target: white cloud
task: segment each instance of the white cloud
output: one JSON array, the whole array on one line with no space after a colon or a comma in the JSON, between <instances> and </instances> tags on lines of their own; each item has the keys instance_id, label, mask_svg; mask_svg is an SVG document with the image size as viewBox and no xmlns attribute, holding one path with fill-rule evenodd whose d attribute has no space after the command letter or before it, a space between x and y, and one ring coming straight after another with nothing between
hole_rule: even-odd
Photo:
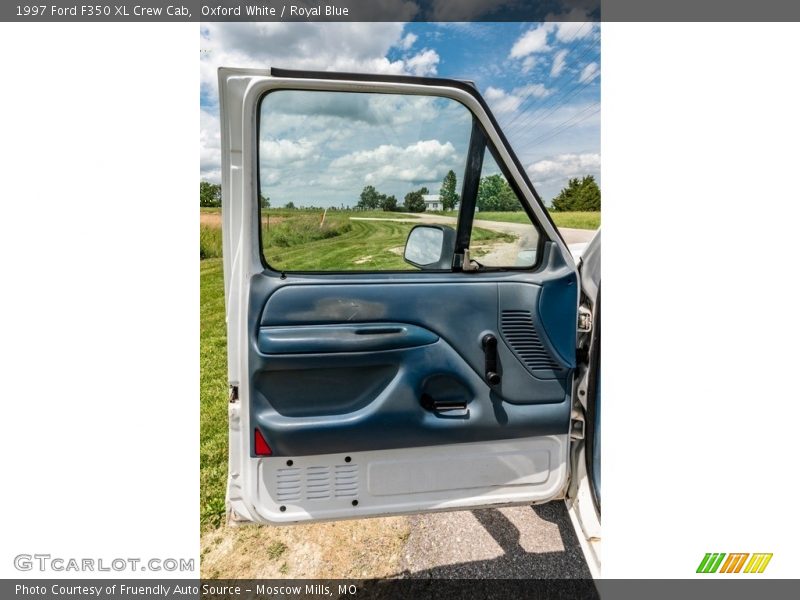
<instances>
[{"instance_id":1,"label":"white cloud","mask_svg":"<svg viewBox=\"0 0 800 600\"><path fill-rule=\"evenodd\" d=\"M519 37L512 47L510 54L510 58L522 58L531 54L547 52L551 49L547 41L548 34L552 31L554 26L547 22L527 31Z\"/></svg>"},{"instance_id":2,"label":"white cloud","mask_svg":"<svg viewBox=\"0 0 800 600\"><path fill-rule=\"evenodd\" d=\"M484 94L487 101L496 112L501 113L506 113L515 111L519 106L522 100L521 99L510 94L499 88L489 87Z\"/></svg>"},{"instance_id":3,"label":"white cloud","mask_svg":"<svg viewBox=\"0 0 800 600\"><path fill-rule=\"evenodd\" d=\"M269 128L267 135L275 138L284 137L280 132L290 128L302 127L304 137L310 137L312 131L314 141L340 139L344 135L350 135L357 124L372 126L393 126L424 122L439 116L444 104L454 108L462 106L452 101L443 101L435 97L386 94L361 94L357 95L339 92L314 93L292 90L281 90L269 95L262 105L262 112L271 116L261 123ZM350 122L342 125L342 119ZM469 114L462 108L464 115Z\"/></svg>"},{"instance_id":4,"label":"white cloud","mask_svg":"<svg viewBox=\"0 0 800 600\"><path fill-rule=\"evenodd\" d=\"M596 23L573 21L543 23L525 32L515 41L510 52L509 57L513 59L522 59L521 66L523 72L527 73L538 63L537 56L556 51L550 76L556 77L561 73L567 52L565 48L558 49L558 45L588 38L594 35L599 30Z\"/></svg>"},{"instance_id":5,"label":"white cloud","mask_svg":"<svg viewBox=\"0 0 800 600\"><path fill-rule=\"evenodd\" d=\"M370 150L358 151L338 158L331 163L331 168L338 171L351 171L361 176L366 183L377 184L387 181L422 182L440 180L458 159L453 143L448 141L443 144L438 139L419 141L404 148L394 145L384 144Z\"/></svg>"},{"instance_id":6,"label":"white cloud","mask_svg":"<svg viewBox=\"0 0 800 600\"><path fill-rule=\"evenodd\" d=\"M437 99L429 96L398 96L377 94L369 97L368 101L374 124L396 126L422 122L437 118L440 114L441 108ZM461 105L449 104L454 108Z\"/></svg>"},{"instance_id":7,"label":"white cloud","mask_svg":"<svg viewBox=\"0 0 800 600\"><path fill-rule=\"evenodd\" d=\"M566 57L568 53L568 49L562 49L555 53L552 64L550 76L554 78L559 76L563 70L565 66L566 62Z\"/></svg>"},{"instance_id":8,"label":"white cloud","mask_svg":"<svg viewBox=\"0 0 800 600\"><path fill-rule=\"evenodd\" d=\"M582 71L579 79L580 83L584 83L588 81L593 78L598 71L599 67L595 61L586 65Z\"/></svg>"},{"instance_id":9,"label":"white cloud","mask_svg":"<svg viewBox=\"0 0 800 600\"><path fill-rule=\"evenodd\" d=\"M531 96L539 98L543 98L549 96L551 92L546 86L540 83L536 83L534 84L530 84L514 89L513 94L523 97L523 98Z\"/></svg>"},{"instance_id":10,"label":"white cloud","mask_svg":"<svg viewBox=\"0 0 800 600\"><path fill-rule=\"evenodd\" d=\"M403 37L400 41L398 45L404 50L409 50L414 44L418 38L418 36L412 33L409 33Z\"/></svg>"},{"instance_id":11,"label":"white cloud","mask_svg":"<svg viewBox=\"0 0 800 600\"><path fill-rule=\"evenodd\" d=\"M220 131L218 117L204 110L201 110L200 123L200 174L201 178L216 183L220 182Z\"/></svg>"},{"instance_id":12,"label":"white cloud","mask_svg":"<svg viewBox=\"0 0 800 600\"><path fill-rule=\"evenodd\" d=\"M405 69L409 71L413 74L419 76L435 75L440 58L436 51L430 49L426 49L416 55L411 57L405 61Z\"/></svg>"},{"instance_id":13,"label":"white cloud","mask_svg":"<svg viewBox=\"0 0 800 600\"><path fill-rule=\"evenodd\" d=\"M527 74L529 72L538 64L539 60L535 55L529 55L523 59L521 67L523 73Z\"/></svg>"},{"instance_id":14,"label":"white cloud","mask_svg":"<svg viewBox=\"0 0 800 600\"><path fill-rule=\"evenodd\" d=\"M273 185L280 182L282 171L274 169L262 168L260 172L261 178L260 180L262 184Z\"/></svg>"},{"instance_id":15,"label":"white cloud","mask_svg":"<svg viewBox=\"0 0 800 600\"><path fill-rule=\"evenodd\" d=\"M589 37L594 33L596 25L592 23L576 21L565 21L559 23L556 28L556 38L561 42L570 42L574 40L583 39Z\"/></svg>"},{"instance_id":16,"label":"white cloud","mask_svg":"<svg viewBox=\"0 0 800 600\"><path fill-rule=\"evenodd\" d=\"M492 87L487 88L485 95L486 100L497 113L508 113L516 111L525 99L529 97L542 98L547 97L551 92L542 84L536 83L516 88L510 92L506 92L500 88Z\"/></svg>"},{"instance_id":17,"label":"white cloud","mask_svg":"<svg viewBox=\"0 0 800 600\"><path fill-rule=\"evenodd\" d=\"M261 157L268 162L285 164L300 162L312 156L314 153L315 146L313 142L307 139L301 139L297 141L293 141L288 139L280 139L276 140L266 140L261 143Z\"/></svg>"},{"instance_id":18,"label":"white cloud","mask_svg":"<svg viewBox=\"0 0 800 600\"><path fill-rule=\"evenodd\" d=\"M589 153L577 154L569 153L557 155L551 158L538 161L530 165L527 169L534 182L549 182L561 180L565 182L570 178L588 175L599 176L600 164L600 153Z\"/></svg>"}]
</instances>

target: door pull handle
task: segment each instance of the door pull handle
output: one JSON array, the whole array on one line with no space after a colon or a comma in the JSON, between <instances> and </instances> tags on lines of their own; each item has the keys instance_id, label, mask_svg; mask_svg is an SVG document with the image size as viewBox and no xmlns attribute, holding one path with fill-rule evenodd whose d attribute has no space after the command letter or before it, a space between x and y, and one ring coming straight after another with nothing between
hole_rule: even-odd
<instances>
[{"instance_id":1,"label":"door pull handle","mask_svg":"<svg viewBox=\"0 0 800 600\"><path fill-rule=\"evenodd\" d=\"M498 367L497 346L498 342L496 336L487 333L482 339L482 345L485 356L485 381L491 386L499 385L501 381L501 376L498 371Z\"/></svg>"},{"instance_id":2,"label":"door pull handle","mask_svg":"<svg viewBox=\"0 0 800 600\"><path fill-rule=\"evenodd\" d=\"M423 393L421 399L421 405L427 410L433 412L442 414L442 416L469 416L469 411L466 400L437 400L427 393Z\"/></svg>"}]
</instances>

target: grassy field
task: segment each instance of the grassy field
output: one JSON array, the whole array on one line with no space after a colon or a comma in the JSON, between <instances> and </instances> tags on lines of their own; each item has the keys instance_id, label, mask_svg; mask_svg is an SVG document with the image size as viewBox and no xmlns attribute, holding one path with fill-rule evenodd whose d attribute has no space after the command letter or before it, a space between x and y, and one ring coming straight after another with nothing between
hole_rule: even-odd
<instances>
[{"instance_id":1,"label":"grassy field","mask_svg":"<svg viewBox=\"0 0 800 600\"><path fill-rule=\"evenodd\" d=\"M557 227L594 230L600 227L600 212L549 212L550 215ZM475 218L482 220L507 222L526 223L530 222L528 216L523 212L484 212L476 214Z\"/></svg>"},{"instance_id":2,"label":"grassy field","mask_svg":"<svg viewBox=\"0 0 800 600\"><path fill-rule=\"evenodd\" d=\"M578 211L570 212L556 212L550 211L550 216L558 227L582 229L596 229L600 227L601 212ZM504 222L523 223L529 222L527 215L521 211L515 212L484 212L476 214L476 219ZM335 218L337 214L362 218L374 218L385 219L398 218L395 213L379 211L352 211L342 212L334 211L327 213ZM271 217L287 217L312 214L319 215L319 210L303 210L269 209L262 212L262 218L266 219L267 214ZM219 214L220 208L201 208L201 214ZM437 211L434 213L449 216L457 216L457 211ZM412 215L404 214L402 218L416 218Z\"/></svg>"},{"instance_id":3,"label":"grassy field","mask_svg":"<svg viewBox=\"0 0 800 600\"><path fill-rule=\"evenodd\" d=\"M222 260L215 258L200 261L200 422L200 463L200 500L201 524L204 528L217 527L224 517L225 507L224 502L227 465L227 384L226 339Z\"/></svg>"},{"instance_id":4,"label":"grassy field","mask_svg":"<svg viewBox=\"0 0 800 600\"><path fill-rule=\"evenodd\" d=\"M311 214L316 215L322 215L323 209L299 209L271 208L261 210L262 220L266 222L267 216L272 217L287 217L307 215ZM395 213L375 210L369 211L328 211L329 216L343 215L349 217L389 219L398 217ZM221 208L217 207L200 207L201 214L212 215L216 215L221 214ZM404 218L414 218L414 215L404 215Z\"/></svg>"},{"instance_id":5,"label":"grassy field","mask_svg":"<svg viewBox=\"0 0 800 600\"><path fill-rule=\"evenodd\" d=\"M280 213L270 217L272 224L269 228L262 227L262 243L266 260L274 268L280 270L339 270L414 270L402 257L404 243L414 223L350 220L351 213L329 213L322 222L322 213L309 211L288 211L288 215ZM205 259L221 257L222 238L220 225L207 220L204 224L201 220L200 237L200 258ZM507 234L476 228L473 232L474 240L484 242L510 242L515 238ZM355 213L360 217L373 217L371 210ZM376 213L383 217L389 213Z\"/></svg>"}]
</instances>

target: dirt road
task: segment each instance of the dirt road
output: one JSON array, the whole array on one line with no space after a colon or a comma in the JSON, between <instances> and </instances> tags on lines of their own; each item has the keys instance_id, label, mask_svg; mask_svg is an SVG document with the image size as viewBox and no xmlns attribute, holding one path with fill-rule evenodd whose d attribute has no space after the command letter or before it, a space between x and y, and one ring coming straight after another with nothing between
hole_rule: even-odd
<instances>
[{"instance_id":1,"label":"dirt road","mask_svg":"<svg viewBox=\"0 0 800 600\"><path fill-rule=\"evenodd\" d=\"M420 224L425 223L456 225L456 218L448 216L427 213L413 214L399 213L399 217L392 219L380 219L368 217L349 217L353 220L388 220ZM474 226L502 233L508 233L522 237L529 236L532 226L527 224L493 221L477 219L473 221ZM567 244L590 242L597 230L566 228L558 228Z\"/></svg>"}]
</instances>

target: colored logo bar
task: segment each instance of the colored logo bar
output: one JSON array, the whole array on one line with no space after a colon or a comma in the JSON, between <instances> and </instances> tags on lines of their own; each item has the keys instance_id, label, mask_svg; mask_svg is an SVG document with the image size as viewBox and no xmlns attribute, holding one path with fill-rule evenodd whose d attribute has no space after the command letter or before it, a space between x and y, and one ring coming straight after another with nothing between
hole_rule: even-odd
<instances>
[{"instance_id":1,"label":"colored logo bar","mask_svg":"<svg viewBox=\"0 0 800 600\"><path fill-rule=\"evenodd\" d=\"M733 553L729 554L723 553L706 553L696 570L697 573L763 573L771 559L773 555L772 553Z\"/></svg>"}]
</instances>

